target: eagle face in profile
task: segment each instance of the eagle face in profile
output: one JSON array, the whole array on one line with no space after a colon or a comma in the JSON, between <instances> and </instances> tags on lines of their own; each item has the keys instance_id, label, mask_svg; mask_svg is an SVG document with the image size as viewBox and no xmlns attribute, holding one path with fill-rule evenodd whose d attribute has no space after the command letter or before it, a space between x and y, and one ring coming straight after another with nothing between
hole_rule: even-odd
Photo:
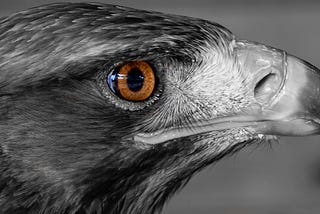
<instances>
[{"instance_id":1,"label":"eagle face in profile","mask_svg":"<svg viewBox=\"0 0 320 214\"><path fill-rule=\"evenodd\" d=\"M34 8L0 19L0 171L0 206L2 214L50 213L65 214L134 213L147 214L160 211L164 203L175 191L184 186L194 173L225 156L253 143L263 143L275 141L274 135L303 135L317 133L319 129L319 73L317 68L283 51L257 43L237 39L229 30L215 23L194 18L159 13L103 4L61 3Z\"/></svg>"}]
</instances>

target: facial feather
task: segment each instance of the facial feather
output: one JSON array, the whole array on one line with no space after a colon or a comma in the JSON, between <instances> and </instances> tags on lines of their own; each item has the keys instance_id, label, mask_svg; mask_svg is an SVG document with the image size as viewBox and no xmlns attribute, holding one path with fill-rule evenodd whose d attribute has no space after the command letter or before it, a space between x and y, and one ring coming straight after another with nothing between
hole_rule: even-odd
<instances>
[{"instance_id":1,"label":"facial feather","mask_svg":"<svg viewBox=\"0 0 320 214\"><path fill-rule=\"evenodd\" d=\"M242 86L246 81L237 63L234 37L228 30L217 24L197 19L100 4L79 4L57 4L31 9L0 20L0 107L1 163L0 206L4 213L151 213L161 209L167 198L184 185L195 172L229 153L257 140L250 128L237 128L185 137L156 145L135 142L131 137L138 133L184 126L200 120L239 112L253 102L247 95L247 88ZM154 63L159 81L159 95L151 102L139 104L122 101L110 93L105 82L106 75L119 63L133 60L146 60Z\"/></svg>"}]
</instances>

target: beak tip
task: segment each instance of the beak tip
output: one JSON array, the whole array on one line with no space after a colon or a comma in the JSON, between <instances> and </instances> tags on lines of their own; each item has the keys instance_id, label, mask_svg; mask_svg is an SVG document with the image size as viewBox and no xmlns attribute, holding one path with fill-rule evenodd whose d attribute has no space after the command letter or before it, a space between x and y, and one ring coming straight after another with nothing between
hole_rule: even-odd
<instances>
[{"instance_id":1,"label":"beak tip","mask_svg":"<svg viewBox=\"0 0 320 214\"><path fill-rule=\"evenodd\" d=\"M314 66L307 62L294 56L288 54L286 60L286 72L283 87L281 91L277 102L274 109L284 116L276 122L282 122L282 126L277 126L277 132L283 135L304 135L319 134L320 132L320 70Z\"/></svg>"}]
</instances>

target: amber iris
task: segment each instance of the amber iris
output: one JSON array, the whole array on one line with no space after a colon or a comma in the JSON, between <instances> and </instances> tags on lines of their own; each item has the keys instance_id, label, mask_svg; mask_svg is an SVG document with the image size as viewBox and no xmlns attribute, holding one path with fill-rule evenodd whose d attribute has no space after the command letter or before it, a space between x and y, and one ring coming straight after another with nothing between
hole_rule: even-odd
<instances>
[{"instance_id":1,"label":"amber iris","mask_svg":"<svg viewBox=\"0 0 320 214\"><path fill-rule=\"evenodd\" d=\"M120 97L129 101L144 101L150 97L155 87L155 77L153 69L147 62L143 61L133 61L127 63L123 65L118 68L108 76L108 83L111 90Z\"/></svg>"}]
</instances>

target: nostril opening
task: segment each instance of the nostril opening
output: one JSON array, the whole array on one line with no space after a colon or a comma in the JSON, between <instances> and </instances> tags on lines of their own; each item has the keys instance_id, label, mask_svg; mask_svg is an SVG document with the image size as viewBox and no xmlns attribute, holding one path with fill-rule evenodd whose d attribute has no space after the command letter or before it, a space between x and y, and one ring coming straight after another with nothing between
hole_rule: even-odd
<instances>
[{"instance_id":1,"label":"nostril opening","mask_svg":"<svg viewBox=\"0 0 320 214\"><path fill-rule=\"evenodd\" d=\"M279 88L280 84L280 78L274 73L270 73L268 74L258 81L254 89L254 95L256 100L261 103L266 103L270 101L270 100L276 93Z\"/></svg>"}]
</instances>

